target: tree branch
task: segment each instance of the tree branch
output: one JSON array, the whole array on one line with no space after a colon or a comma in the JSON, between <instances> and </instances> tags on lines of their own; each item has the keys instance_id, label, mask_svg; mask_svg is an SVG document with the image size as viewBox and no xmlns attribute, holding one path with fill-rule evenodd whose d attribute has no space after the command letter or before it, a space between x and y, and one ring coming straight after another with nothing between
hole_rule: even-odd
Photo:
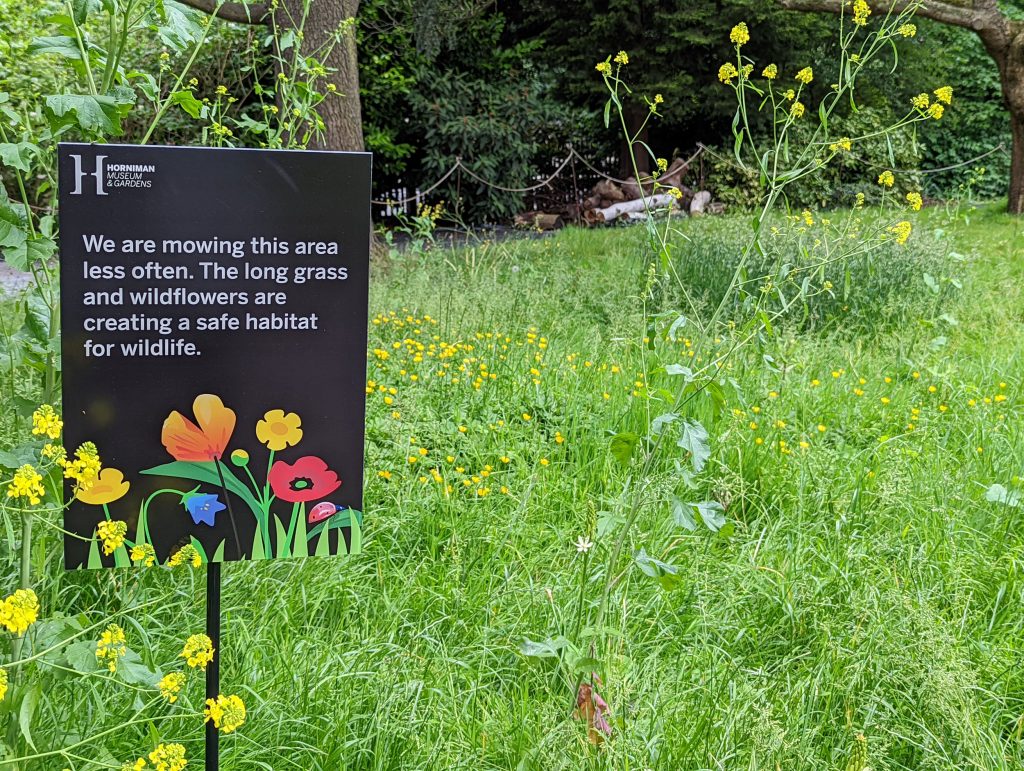
<instances>
[{"instance_id":1,"label":"tree branch","mask_svg":"<svg viewBox=\"0 0 1024 771\"><path fill-rule=\"evenodd\" d=\"M948 24L962 27L979 32L1004 32L1009 22L1005 16L999 12L997 0L964 0L957 2L934 0L927 0L916 9L915 15ZM788 10L840 13L849 3L842 0L778 0L781 7ZM877 12L886 13L890 11L901 12L914 4L914 0L869 0L869 5Z\"/></svg>"},{"instance_id":2,"label":"tree branch","mask_svg":"<svg viewBox=\"0 0 1024 771\"><path fill-rule=\"evenodd\" d=\"M269 17L269 5L262 3L255 3L251 4L234 2L226 2L222 3L217 0L177 0L183 4L206 13L227 21L245 24L266 24Z\"/></svg>"}]
</instances>

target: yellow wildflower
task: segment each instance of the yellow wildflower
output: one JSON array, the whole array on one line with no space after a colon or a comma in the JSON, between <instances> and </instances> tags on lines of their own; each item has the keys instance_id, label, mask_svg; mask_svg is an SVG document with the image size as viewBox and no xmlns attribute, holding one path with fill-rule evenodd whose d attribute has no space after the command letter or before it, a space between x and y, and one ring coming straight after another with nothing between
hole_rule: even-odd
<instances>
[{"instance_id":1,"label":"yellow wildflower","mask_svg":"<svg viewBox=\"0 0 1024 771\"><path fill-rule=\"evenodd\" d=\"M178 698L178 694L182 689L186 680L185 674L181 672L170 672L163 677L158 683L158 687L162 696L170 703L176 702Z\"/></svg>"},{"instance_id":2,"label":"yellow wildflower","mask_svg":"<svg viewBox=\"0 0 1024 771\"><path fill-rule=\"evenodd\" d=\"M897 31L900 35L906 38L910 38L916 36L917 32L916 24L908 23L900 26Z\"/></svg>"},{"instance_id":3,"label":"yellow wildflower","mask_svg":"<svg viewBox=\"0 0 1024 771\"><path fill-rule=\"evenodd\" d=\"M202 564L202 558L197 549L191 544L186 544L176 551L168 560L168 564L172 567L177 567L186 564L190 564L194 568L199 568Z\"/></svg>"},{"instance_id":4,"label":"yellow wildflower","mask_svg":"<svg viewBox=\"0 0 1024 771\"><path fill-rule=\"evenodd\" d=\"M797 73L796 78L798 81L806 85L811 83L813 80L813 71L811 67L805 67Z\"/></svg>"},{"instance_id":5,"label":"yellow wildflower","mask_svg":"<svg viewBox=\"0 0 1024 771\"><path fill-rule=\"evenodd\" d=\"M837 153L841 151L850 151L852 147L852 141L847 137L843 137L836 142L830 145L830 152Z\"/></svg>"},{"instance_id":6,"label":"yellow wildflower","mask_svg":"<svg viewBox=\"0 0 1024 771\"><path fill-rule=\"evenodd\" d=\"M595 69L600 73L605 76L610 76L612 72L611 63L607 60L595 64Z\"/></svg>"},{"instance_id":7,"label":"yellow wildflower","mask_svg":"<svg viewBox=\"0 0 1024 771\"><path fill-rule=\"evenodd\" d=\"M212 661L215 650L213 647L211 639L205 634L196 634L190 636L186 641L182 652L180 656L186 659L187 664L193 668L198 668L205 671L207 664Z\"/></svg>"},{"instance_id":8,"label":"yellow wildflower","mask_svg":"<svg viewBox=\"0 0 1024 771\"><path fill-rule=\"evenodd\" d=\"M934 93L939 101L947 105L951 104L953 96L953 89L948 86L944 86L935 90Z\"/></svg>"},{"instance_id":9,"label":"yellow wildflower","mask_svg":"<svg viewBox=\"0 0 1024 771\"><path fill-rule=\"evenodd\" d=\"M33 424L32 435L43 435L51 439L57 439L60 435L63 426L63 422L52 406L48 404L44 404L34 411L32 418Z\"/></svg>"},{"instance_id":10,"label":"yellow wildflower","mask_svg":"<svg viewBox=\"0 0 1024 771\"><path fill-rule=\"evenodd\" d=\"M898 244L904 245L908 240L912 231L912 226L910 222L902 221L889 228L889 232L893 233Z\"/></svg>"},{"instance_id":11,"label":"yellow wildflower","mask_svg":"<svg viewBox=\"0 0 1024 771\"><path fill-rule=\"evenodd\" d=\"M38 505L46 492L42 482L43 478L31 464L25 464L17 469L7 489L7 497L25 499L31 505Z\"/></svg>"},{"instance_id":12,"label":"yellow wildflower","mask_svg":"<svg viewBox=\"0 0 1024 771\"><path fill-rule=\"evenodd\" d=\"M0 622L7 631L13 634L23 634L38 618L39 605L37 596L32 589L18 589L0 603Z\"/></svg>"},{"instance_id":13,"label":"yellow wildflower","mask_svg":"<svg viewBox=\"0 0 1024 771\"><path fill-rule=\"evenodd\" d=\"M922 93L912 98L912 106L919 110L927 110L930 104L930 96L926 93Z\"/></svg>"},{"instance_id":14,"label":"yellow wildflower","mask_svg":"<svg viewBox=\"0 0 1024 771\"><path fill-rule=\"evenodd\" d=\"M936 102L928 109L927 116L939 121L944 116L944 106L940 103Z\"/></svg>"},{"instance_id":15,"label":"yellow wildflower","mask_svg":"<svg viewBox=\"0 0 1024 771\"><path fill-rule=\"evenodd\" d=\"M853 23L858 26L865 26L872 11L866 0L854 0L853 7Z\"/></svg>"},{"instance_id":16,"label":"yellow wildflower","mask_svg":"<svg viewBox=\"0 0 1024 771\"><path fill-rule=\"evenodd\" d=\"M85 442L76 449L74 460L66 460L61 464L64 469L64 477L75 481L76 494L89 489L98 476L102 466L95 443Z\"/></svg>"},{"instance_id":17,"label":"yellow wildflower","mask_svg":"<svg viewBox=\"0 0 1024 771\"><path fill-rule=\"evenodd\" d=\"M137 565L148 567L152 567L156 562L156 556L154 548L151 544L145 543L133 545L130 555L131 560Z\"/></svg>"},{"instance_id":18,"label":"yellow wildflower","mask_svg":"<svg viewBox=\"0 0 1024 771\"><path fill-rule=\"evenodd\" d=\"M161 743L150 753L149 758L154 767L154 771L181 771L187 766L186 751L184 746L176 743L168 744Z\"/></svg>"},{"instance_id":19,"label":"yellow wildflower","mask_svg":"<svg viewBox=\"0 0 1024 771\"><path fill-rule=\"evenodd\" d=\"M204 713L206 722L213 721L215 727L224 733L231 733L244 724L246 717L246 711L244 703L241 698L236 695L227 696L219 695L216 700L207 698Z\"/></svg>"},{"instance_id":20,"label":"yellow wildflower","mask_svg":"<svg viewBox=\"0 0 1024 771\"><path fill-rule=\"evenodd\" d=\"M739 46L741 46L749 42L750 36L746 23L742 22L733 27L730 34L730 41Z\"/></svg>"},{"instance_id":21,"label":"yellow wildflower","mask_svg":"<svg viewBox=\"0 0 1024 771\"><path fill-rule=\"evenodd\" d=\"M762 76L769 80L773 80L777 77L778 73L778 69L777 65L773 64L769 64L762 72Z\"/></svg>"},{"instance_id":22,"label":"yellow wildflower","mask_svg":"<svg viewBox=\"0 0 1024 771\"><path fill-rule=\"evenodd\" d=\"M7 670L3 668L0 668L0 702L4 699L8 690L9 684L9 676Z\"/></svg>"},{"instance_id":23,"label":"yellow wildflower","mask_svg":"<svg viewBox=\"0 0 1024 771\"><path fill-rule=\"evenodd\" d=\"M920 211L923 205L923 200L921 194L917 192L911 192L907 194L906 198L909 204L914 211Z\"/></svg>"},{"instance_id":24,"label":"yellow wildflower","mask_svg":"<svg viewBox=\"0 0 1024 771\"><path fill-rule=\"evenodd\" d=\"M719 70L718 77L721 82L725 84L731 84L733 78L738 77L739 73L734 65L730 62L722 65Z\"/></svg>"},{"instance_id":25,"label":"yellow wildflower","mask_svg":"<svg viewBox=\"0 0 1024 771\"><path fill-rule=\"evenodd\" d=\"M878 184L891 188L895 183L895 178L892 171L886 170L878 177Z\"/></svg>"},{"instance_id":26,"label":"yellow wildflower","mask_svg":"<svg viewBox=\"0 0 1024 771\"><path fill-rule=\"evenodd\" d=\"M624 51L620 50L614 57L614 63L621 65L628 65L629 61L628 54Z\"/></svg>"},{"instance_id":27,"label":"yellow wildflower","mask_svg":"<svg viewBox=\"0 0 1024 771\"><path fill-rule=\"evenodd\" d=\"M801 118L805 113L805 107L801 101L795 101L791 107L790 111L791 115L795 118Z\"/></svg>"},{"instance_id":28,"label":"yellow wildflower","mask_svg":"<svg viewBox=\"0 0 1024 771\"><path fill-rule=\"evenodd\" d=\"M101 540L104 554L109 555L123 545L127 531L127 523L123 521L102 521L97 526L97 535Z\"/></svg>"},{"instance_id":29,"label":"yellow wildflower","mask_svg":"<svg viewBox=\"0 0 1024 771\"><path fill-rule=\"evenodd\" d=\"M107 669L112 673L116 672L118 659L127 655L126 637L123 628L116 624L109 624L97 644L95 654L98 661L106 665Z\"/></svg>"}]
</instances>

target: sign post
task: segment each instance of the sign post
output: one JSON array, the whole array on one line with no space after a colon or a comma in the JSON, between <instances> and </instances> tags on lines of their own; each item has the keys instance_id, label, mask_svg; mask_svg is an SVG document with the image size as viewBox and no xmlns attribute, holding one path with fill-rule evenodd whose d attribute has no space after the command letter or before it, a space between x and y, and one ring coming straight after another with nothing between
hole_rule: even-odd
<instances>
[{"instance_id":1,"label":"sign post","mask_svg":"<svg viewBox=\"0 0 1024 771\"><path fill-rule=\"evenodd\" d=\"M69 507L65 515L65 564L68 569L167 565L208 566L207 633L217 650L206 671L207 699L219 696L221 563L226 561L346 555L361 549L363 453L370 216L370 155L359 153L62 144L59 149L61 250L63 405L68 462L81 465L80 480L68 479ZM218 768L217 730L207 722L207 769ZM89 457L98 451L103 468L89 472Z\"/></svg>"}]
</instances>

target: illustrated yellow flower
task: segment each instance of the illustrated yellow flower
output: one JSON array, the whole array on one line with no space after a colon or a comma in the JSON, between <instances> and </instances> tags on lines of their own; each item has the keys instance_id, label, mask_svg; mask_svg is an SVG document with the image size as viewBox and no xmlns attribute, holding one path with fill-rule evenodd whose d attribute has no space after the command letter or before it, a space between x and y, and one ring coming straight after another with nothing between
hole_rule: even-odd
<instances>
[{"instance_id":1,"label":"illustrated yellow flower","mask_svg":"<svg viewBox=\"0 0 1024 771\"><path fill-rule=\"evenodd\" d=\"M244 467L248 465L250 457L247 451L243 449L236 449L231 452L230 457L231 462L237 467Z\"/></svg>"},{"instance_id":2,"label":"illustrated yellow flower","mask_svg":"<svg viewBox=\"0 0 1024 771\"><path fill-rule=\"evenodd\" d=\"M595 66L596 70L603 75L608 76L612 75L612 70L611 65L609 60L604 60L606 61L598 62Z\"/></svg>"},{"instance_id":3,"label":"illustrated yellow flower","mask_svg":"<svg viewBox=\"0 0 1024 771\"><path fill-rule=\"evenodd\" d=\"M923 205L923 200L921 194L917 192L912 192L907 194L906 199L913 210L920 211Z\"/></svg>"},{"instance_id":4,"label":"illustrated yellow flower","mask_svg":"<svg viewBox=\"0 0 1024 771\"><path fill-rule=\"evenodd\" d=\"M129 491L130 483L125 480L122 471L112 467L106 467L100 471L97 478L91 483L87 489L80 490L77 495L77 499L87 504L94 505L108 504L122 498Z\"/></svg>"},{"instance_id":5,"label":"illustrated yellow flower","mask_svg":"<svg viewBox=\"0 0 1024 771\"><path fill-rule=\"evenodd\" d=\"M127 522L115 520L113 521L102 521L97 526L97 533L102 543L103 550L104 554L109 555L122 546L123 546L127 532Z\"/></svg>"},{"instance_id":6,"label":"illustrated yellow flower","mask_svg":"<svg viewBox=\"0 0 1024 771\"><path fill-rule=\"evenodd\" d=\"M32 589L18 589L0 603L0 622L7 631L13 634L23 634L38 618L39 607L38 598Z\"/></svg>"},{"instance_id":7,"label":"illustrated yellow flower","mask_svg":"<svg viewBox=\"0 0 1024 771\"><path fill-rule=\"evenodd\" d=\"M791 105L790 114L795 118L800 118L804 116L805 112L805 107L802 102L796 101Z\"/></svg>"},{"instance_id":8,"label":"illustrated yellow flower","mask_svg":"<svg viewBox=\"0 0 1024 771\"><path fill-rule=\"evenodd\" d=\"M217 699L206 699L204 714L206 723L212 721L217 729L224 733L231 733L244 724L246 717L246 711L244 703L241 698L236 695L225 696L219 694Z\"/></svg>"},{"instance_id":9,"label":"illustrated yellow flower","mask_svg":"<svg viewBox=\"0 0 1024 771\"><path fill-rule=\"evenodd\" d=\"M106 665L107 669L112 673L117 671L118 660L127 655L126 636L123 628L116 624L109 624L97 644L95 654L98 661Z\"/></svg>"},{"instance_id":10,"label":"illustrated yellow flower","mask_svg":"<svg viewBox=\"0 0 1024 771\"><path fill-rule=\"evenodd\" d=\"M152 763L155 771L181 771L187 766L186 751L184 746L176 743L168 744L161 743L150 753L149 758L151 765Z\"/></svg>"},{"instance_id":11,"label":"illustrated yellow flower","mask_svg":"<svg viewBox=\"0 0 1024 771\"><path fill-rule=\"evenodd\" d=\"M892 171L886 170L879 176L878 180L878 184L887 187L892 187L895 183L895 178Z\"/></svg>"},{"instance_id":12,"label":"illustrated yellow flower","mask_svg":"<svg viewBox=\"0 0 1024 771\"><path fill-rule=\"evenodd\" d=\"M7 489L7 497L24 499L31 505L38 505L45 494L45 489L42 483L43 478L31 464L25 464L17 469Z\"/></svg>"},{"instance_id":13,"label":"illustrated yellow flower","mask_svg":"<svg viewBox=\"0 0 1024 771\"><path fill-rule=\"evenodd\" d=\"M906 221L902 221L889 228L889 232L893 233L898 244L904 245L908 240L912 232L912 226L910 222Z\"/></svg>"},{"instance_id":14,"label":"illustrated yellow flower","mask_svg":"<svg viewBox=\"0 0 1024 771\"><path fill-rule=\"evenodd\" d=\"M739 74L735 66L731 62L722 65L719 70L718 77L721 82L725 84L731 84L733 78L737 78Z\"/></svg>"},{"instance_id":15,"label":"illustrated yellow flower","mask_svg":"<svg viewBox=\"0 0 1024 771\"><path fill-rule=\"evenodd\" d=\"M156 556L154 548L151 544L145 543L133 545L130 555L131 560L137 565L148 567L152 567L156 562Z\"/></svg>"},{"instance_id":16,"label":"illustrated yellow flower","mask_svg":"<svg viewBox=\"0 0 1024 771\"><path fill-rule=\"evenodd\" d=\"M621 50L614 56L614 63L621 65L629 65L629 58L627 52Z\"/></svg>"},{"instance_id":17,"label":"illustrated yellow flower","mask_svg":"<svg viewBox=\"0 0 1024 771\"><path fill-rule=\"evenodd\" d=\"M202 557L195 547L191 544L186 544L169 557L168 564L172 567L176 567L190 563L193 568L199 568L202 564Z\"/></svg>"},{"instance_id":18,"label":"illustrated yellow flower","mask_svg":"<svg viewBox=\"0 0 1024 771\"><path fill-rule=\"evenodd\" d=\"M916 36L917 32L916 24L908 23L900 26L897 31L900 35L906 38L910 38Z\"/></svg>"},{"instance_id":19,"label":"illustrated yellow flower","mask_svg":"<svg viewBox=\"0 0 1024 771\"><path fill-rule=\"evenodd\" d=\"M34 411L32 418L33 423L32 434L45 436L51 439L57 439L60 435L63 426L63 422L52 406L48 404L44 404Z\"/></svg>"},{"instance_id":20,"label":"illustrated yellow flower","mask_svg":"<svg viewBox=\"0 0 1024 771\"><path fill-rule=\"evenodd\" d=\"M796 80L806 85L811 83L813 80L813 71L811 67L805 67L797 73Z\"/></svg>"},{"instance_id":21,"label":"illustrated yellow flower","mask_svg":"<svg viewBox=\"0 0 1024 771\"><path fill-rule=\"evenodd\" d=\"M170 672L163 677L158 683L158 688L161 694L169 703L173 703L177 701L178 695L182 689L186 681L186 677L184 673L180 672Z\"/></svg>"},{"instance_id":22,"label":"illustrated yellow flower","mask_svg":"<svg viewBox=\"0 0 1024 771\"><path fill-rule=\"evenodd\" d=\"M853 24L860 26L865 26L872 11L866 0L854 0L853 7Z\"/></svg>"},{"instance_id":23,"label":"illustrated yellow flower","mask_svg":"<svg viewBox=\"0 0 1024 771\"><path fill-rule=\"evenodd\" d=\"M777 77L778 73L778 68L776 64L770 64L766 66L762 72L762 76L769 80L773 80Z\"/></svg>"},{"instance_id":24,"label":"illustrated yellow flower","mask_svg":"<svg viewBox=\"0 0 1024 771\"><path fill-rule=\"evenodd\" d=\"M730 33L730 41L739 46L741 46L749 42L750 36L746 23L742 22L733 27Z\"/></svg>"},{"instance_id":25,"label":"illustrated yellow flower","mask_svg":"<svg viewBox=\"0 0 1024 771\"><path fill-rule=\"evenodd\" d=\"M211 640L206 634L195 634L188 638L180 655L190 667L205 670L208 663L212 661L215 650Z\"/></svg>"},{"instance_id":26,"label":"illustrated yellow flower","mask_svg":"<svg viewBox=\"0 0 1024 771\"><path fill-rule=\"evenodd\" d=\"M276 409L265 413L264 418L257 423L256 432L258 440L267 446L270 450L275 452L283 450L287 447L296 445L302 439L301 418L295 413L286 413L282 410Z\"/></svg>"}]
</instances>

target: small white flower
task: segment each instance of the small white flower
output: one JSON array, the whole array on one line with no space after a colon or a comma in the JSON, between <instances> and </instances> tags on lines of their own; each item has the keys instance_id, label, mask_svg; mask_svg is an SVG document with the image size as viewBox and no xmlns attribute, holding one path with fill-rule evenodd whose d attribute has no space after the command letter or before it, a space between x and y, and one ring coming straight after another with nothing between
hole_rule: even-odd
<instances>
[{"instance_id":1,"label":"small white flower","mask_svg":"<svg viewBox=\"0 0 1024 771\"><path fill-rule=\"evenodd\" d=\"M594 545L592 541L585 536L580 536L576 541L574 545L579 553L587 553Z\"/></svg>"}]
</instances>

